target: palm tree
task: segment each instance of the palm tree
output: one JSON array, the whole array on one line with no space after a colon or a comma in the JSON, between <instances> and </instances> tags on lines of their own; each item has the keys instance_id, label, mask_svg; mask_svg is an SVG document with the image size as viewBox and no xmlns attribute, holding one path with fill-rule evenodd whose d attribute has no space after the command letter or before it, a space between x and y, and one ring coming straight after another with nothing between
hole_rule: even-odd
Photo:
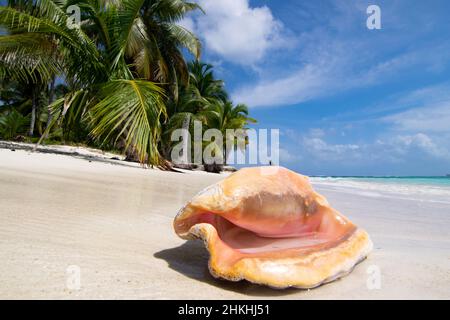
<instances>
[{"instance_id":1,"label":"palm tree","mask_svg":"<svg viewBox=\"0 0 450 320\"><path fill-rule=\"evenodd\" d=\"M223 81L215 79L212 69L212 65L195 60L188 63L189 81L187 85L179 86L178 99L168 105L169 121L165 127L163 140L166 157L170 152L172 144L170 138L172 133L175 129L182 128L192 133L194 128L194 122L199 121L205 124L204 117L201 113L205 108L211 104L216 104L227 99L227 94L225 90Z\"/></svg>"},{"instance_id":2,"label":"palm tree","mask_svg":"<svg viewBox=\"0 0 450 320\"><path fill-rule=\"evenodd\" d=\"M199 100L203 100L204 103L210 103L218 101L222 101L224 102L227 100L228 96L224 88L224 84L222 80L215 79L212 69L213 67L211 64L203 63L197 60L196 60L189 63L188 66L190 78L190 85L188 89L188 93Z\"/></svg>"},{"instance_id":3,"label":"palm tree","mask_svg":"<svg viewBox=\"0 0 450 320\"><path fill-rule=\"evenodd\" d=\"M232 147L235 151L239 148L244 148L248 143L246 133L249 124L258 122L249 116L248 106L241 104L237 104L235 107L231 101L227 101L224 103L220 102L215 104L210 104L206 109L201 112L201 116L205 118L204 122L207 124L208 128L213 128L217 129L222 133L223 139L222 143L223 157L223 162L225 165ZM234 138L244 139L245 143L244 145L240 145L237 139Z\"/></svg>"},{"instance_id":4,"label":"palm tree","mask_svg":"<svg viewBox=\"0 0 450 320\"><path fill-rule=\"evenodd\" d=\"M202 10L200 6L196 3L179 0L145 0L142 5L140 17L136 19L133 28L134 35L136 40L135 45L129 46L130 54L133 57L135 66L141 77L154 81L162 83L169 83L173 85L177 84L179 78L184 85L188 83L188 69L181 48L185 48L193 55L195 59L199 59L201 51L201 44L197 37L189 31L176 23L180 20L189 12L197 9ZM145 58L149 56L150 64ZM172 89L178 89L175 85Z\"/></svg>"},{"instance_id":5,"label":"palm tree","mask_svg":"<svg viewBox=\"0 0 450 320\"><path fill-rule=\"evenodd\" d=\"M136 154L139 162L160 165L165 163L158 150L161 132L161 124L167 116L165 101L171 96L170 88L175 86L177 78L186 81L186 68L181 48L186 48L198 57L200 53L200 43L194 35L176 24L188 11L197 9L198 5L182 0L20 0L20 6L0 7L0 24L8 31L8 35L0 37L0 54L2 61L0 68L0 76L4 79L15 73L26 76L36 73L43 79L52 79L55 74L65 79L70 91L64 97L51 102L52 120L47 130L59 122L68 134L74 128L84 127L100 145L122 143L124 150ZM78 5L82 10L81 25L73 27L68 21L66 10L71 5ZM54 55L54 45L58 47L58 54Z\"/></svg>"}]
</instances>

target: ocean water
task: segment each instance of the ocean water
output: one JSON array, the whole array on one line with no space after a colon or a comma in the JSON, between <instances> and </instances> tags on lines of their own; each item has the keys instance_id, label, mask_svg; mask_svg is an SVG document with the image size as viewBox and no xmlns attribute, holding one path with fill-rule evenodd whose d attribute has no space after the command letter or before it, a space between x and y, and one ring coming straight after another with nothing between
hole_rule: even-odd
<instances>
[{"instance_id":1,"label":"ocean water","mask_svg":"<svg viewBox=\"0 0 450 320\"><path fill-rule=\"evenodd\" d=\"M412 176L408 177L342 177L335 176L331 177L311 177L311 182L315 185L344 191L355 192L363 195L375 197L380 196L384 196L402 198L423 201L429 201L446 203L450 203L450 177L443 176L441 177L423 177L425 176L416 177Z\"/></svg>"}]
</instances>

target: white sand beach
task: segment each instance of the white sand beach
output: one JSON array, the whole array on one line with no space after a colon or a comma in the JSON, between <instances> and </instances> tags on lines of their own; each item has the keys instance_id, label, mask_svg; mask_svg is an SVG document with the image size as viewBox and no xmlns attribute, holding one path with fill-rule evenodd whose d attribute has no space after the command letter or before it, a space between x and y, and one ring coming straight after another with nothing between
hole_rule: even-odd
<instances>
[{"instance_id":1,"label":"white sand beach","mask_svg":"<svg viewBox=\"0 0 450 320\"><path fill-rule=\"evenodd\" d=\"M172 230L172 220L179 208L197 192L224 176L199 172L177 173L141 168L118 161L95 161L91 158L4 149L0 149L0 279L0 298L7 299L88 299L92 298L105 299L376 299L450 299L450 203L443 201L398 197L391 194L335 186L312 179L316 189L327 197L330 203L357 224L368 231L374 243L374 249L371 255L344 278L311 290L276 290L242 281L234 283L212 278L207 269L208 254L201 241L185 241L178 238ZM80 289L66 286L72 274L67 272L69 265L80 269ZM379 270L381 277L379 289L366 286L374 271Z\"/></svg>"}]
</instances>

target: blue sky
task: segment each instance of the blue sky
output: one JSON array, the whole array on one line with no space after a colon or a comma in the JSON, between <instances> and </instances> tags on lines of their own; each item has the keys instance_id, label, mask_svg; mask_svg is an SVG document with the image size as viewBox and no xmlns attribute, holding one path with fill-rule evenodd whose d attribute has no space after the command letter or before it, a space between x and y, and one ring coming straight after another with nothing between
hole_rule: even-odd
<instances>
[{"instance_id":1,"label":"blue sky","mask_svg":"<svg viewBox=\"0 0 450 320\"><path fill-rule=\"evenodd\" d=\"M216 75L224 80L234 102L248 104L252 116L259 120L258 128L280 128L280 161L282 165L309 175L442 175L450 172L450 2L445 0L409 1L298 1L198 0L207 15L197 14L189 17L181 23L201 37L204 48L203 60L214 64ZM381 8L381 30L369 30L366 26L367 8L372 3Z\"/></svg>"}]
</instances>

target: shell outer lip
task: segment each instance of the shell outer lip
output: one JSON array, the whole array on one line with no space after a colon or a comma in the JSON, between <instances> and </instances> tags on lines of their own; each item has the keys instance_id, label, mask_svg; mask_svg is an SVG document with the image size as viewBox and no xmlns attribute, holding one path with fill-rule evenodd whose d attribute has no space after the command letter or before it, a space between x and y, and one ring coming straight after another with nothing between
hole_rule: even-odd
<instances>
[{"instance_id":1,"label":"shell outer lip","mask_svg":"<svg viewBox=\"0 0 450 320\"><path fill-rule=\"evenodd\" d=\"M252 268L248 268L247 262L254 260L258 261L259 258L246 257L240 260L228 270L222 270L218 268L215 259L217 259L215 249L211 242L217 236L217 232L214 227L208 224L199 224L193 226L189 232L195 239L202 239L210 255L208 263L208 268L211 274L214 278L227 280L235 282L245 280L255 284L267 286L274 289L285 289L289 288L306 289L312 289L327 283L334 281L351 273L354 268L365 259L373 248L373 244L365 230L358 228L344 241L335 247L321 251L321 255L335 255L342 251L346 256L335 267L328 271L324 271L317 277L318 281L311 281L308 277L300 273L290 279L279 280L274 277L256 277L252 272ZM293 260L297 259L298 263L310 259L311 255L290 258ZM273 259L272 262L283 264L282 260ZM209 225L205 230L204 225ZM320 273L322 270L315 270ZM317 253L315 251L312 255Z\"/></svg>"}]
</instances>

